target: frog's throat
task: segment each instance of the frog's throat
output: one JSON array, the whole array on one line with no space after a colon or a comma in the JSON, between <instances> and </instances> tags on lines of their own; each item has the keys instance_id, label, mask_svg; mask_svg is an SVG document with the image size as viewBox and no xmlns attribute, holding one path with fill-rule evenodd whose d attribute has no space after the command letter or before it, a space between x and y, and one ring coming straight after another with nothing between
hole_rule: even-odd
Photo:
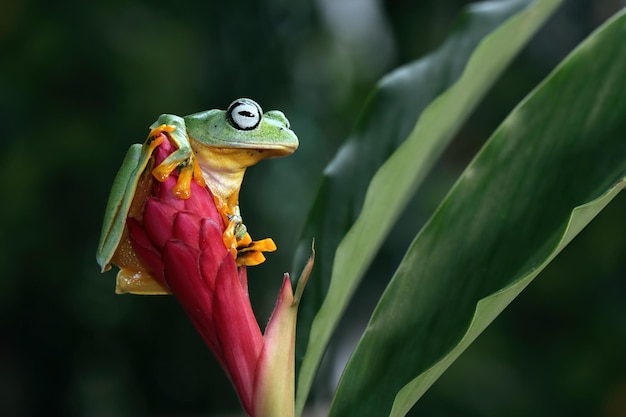
<instances>
[{"instance_id":1,"label":"frog's throat","mask_svg":"<svg viewBox=\"0 0 626 417\"><path fill-rule=\"evenodd\" d=\"M236 202L239 192L244 176L246 168L256 163L260 160L264 158L263 151L251 149L222 148L203 145L196 141L192 146L196 154L196 157L207 185L211 190L213 194L223 202L233 201L233 195Z\"/></svg>"}]
</instances>

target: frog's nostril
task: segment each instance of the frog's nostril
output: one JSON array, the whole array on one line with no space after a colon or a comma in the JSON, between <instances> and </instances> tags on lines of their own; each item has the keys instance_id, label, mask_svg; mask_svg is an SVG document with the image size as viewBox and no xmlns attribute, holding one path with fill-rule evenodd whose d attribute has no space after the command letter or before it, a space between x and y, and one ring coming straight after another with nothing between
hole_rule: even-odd
<instances>
[{"instance_id":1,"label":"frog's nostril","mask_svg":"<svg viewBox=\"0 0 626 417\"><path fill-rule=\"evenodd\" d=\"M290 129L290 124L288 120L284 114L280 111L276 110L272 110L265 113L265 116L278 121L282 124L288 129Z\"/></svg>"}]
</instances>

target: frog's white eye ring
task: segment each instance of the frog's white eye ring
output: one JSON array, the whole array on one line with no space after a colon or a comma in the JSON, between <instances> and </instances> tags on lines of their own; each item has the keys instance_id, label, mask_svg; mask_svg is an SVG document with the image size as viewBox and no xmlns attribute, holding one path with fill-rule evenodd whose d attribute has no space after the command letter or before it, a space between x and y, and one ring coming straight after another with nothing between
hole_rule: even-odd
<instances>
[{"instance_id":1,"label":"frog's white eye ring","mask_svg":"<svg viewBox=\"0 0 626 417\"><path fill-rule=\"evenodd\" d=\"M245 131L252 130L259 126L262 118L262 111L259 105L252 100L243 98L245 99L239 99L233 102L227 109L227 120L236 129Z\"/></svg>"}]
</instances>

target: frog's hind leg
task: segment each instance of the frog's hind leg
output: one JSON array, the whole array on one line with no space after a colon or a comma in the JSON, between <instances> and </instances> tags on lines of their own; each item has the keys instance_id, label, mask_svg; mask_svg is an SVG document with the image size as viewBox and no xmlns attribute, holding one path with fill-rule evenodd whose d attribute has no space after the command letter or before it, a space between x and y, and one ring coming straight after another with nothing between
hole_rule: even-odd
<instances>
[{"instance_id":1,"label":"frog's hind leg","mask_svg":"<svg viewBox=\"0 0 626 417\"><path fill-rule=\"evenodd\" d=\"M244 224L240 215L238 203L238 194L232 194L225 203L217 197L213 197L217 208L222 215L225 227L222 237L225 246L236 260L237 266L253 266L263 263L266 259L262 252L274 252L277 248L273 240L268 238L257 241L253 241Z\"/></svg>"}]
</instances>

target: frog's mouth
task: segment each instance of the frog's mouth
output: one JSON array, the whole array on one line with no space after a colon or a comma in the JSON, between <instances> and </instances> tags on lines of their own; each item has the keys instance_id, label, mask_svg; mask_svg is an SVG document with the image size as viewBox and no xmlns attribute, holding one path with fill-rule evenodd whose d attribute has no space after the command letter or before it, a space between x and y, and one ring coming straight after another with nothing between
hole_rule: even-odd
<instances>
[{"instance_id":1,"label":"frog's mouth","mask_svg":"<svg viewBox=\"0 0 626 417\"><path fill-rule=\"evenodd\" d=\"M247 144L243 147L240 148L235 144L232 145L233 148L241 149L245 149L249 151L255 151L264 154L264 158L271 158L287 156L293 153L298 147L298 143L296 141L295 143L283 144L269 144L265 143L253 144Z\"/></svg>"},{"instance_id":2,"label":"frog's mouth","mask_svg":"<svg viewBox=\"0 0 626 417\"><path fill-rule=\"evenodd\" d=\"M228 142L224 142L223 146L212 146L201 143L190 138L193 141L192 146L201 165L206 166L210 166L218 170L235 171L239 169L244 169L255 164L264 159L281 157L291 155L298 147L297 141L293 144L252 143Z\"/></svg>"},{"instance_id":3,"label":"frog's mouth","mask_svg":"<svg viewBox=\"0 0 626 417\"><path fill-rule=\"evenodd\" d=\"M290 155L298 148L299 143L296 138L293 142L283 143L275 143L259 142L257 143L248 141L244 142L236 141L226 141L222 140L220 146L207 145L189 137L190 141L193 142L192 149L198 149L198 153L202 153L209 148L212 152L224 155L228 155L234 157L239 154L257 155L256 163L262 159L282 157Z\"/></svg>"}]
</instances>

